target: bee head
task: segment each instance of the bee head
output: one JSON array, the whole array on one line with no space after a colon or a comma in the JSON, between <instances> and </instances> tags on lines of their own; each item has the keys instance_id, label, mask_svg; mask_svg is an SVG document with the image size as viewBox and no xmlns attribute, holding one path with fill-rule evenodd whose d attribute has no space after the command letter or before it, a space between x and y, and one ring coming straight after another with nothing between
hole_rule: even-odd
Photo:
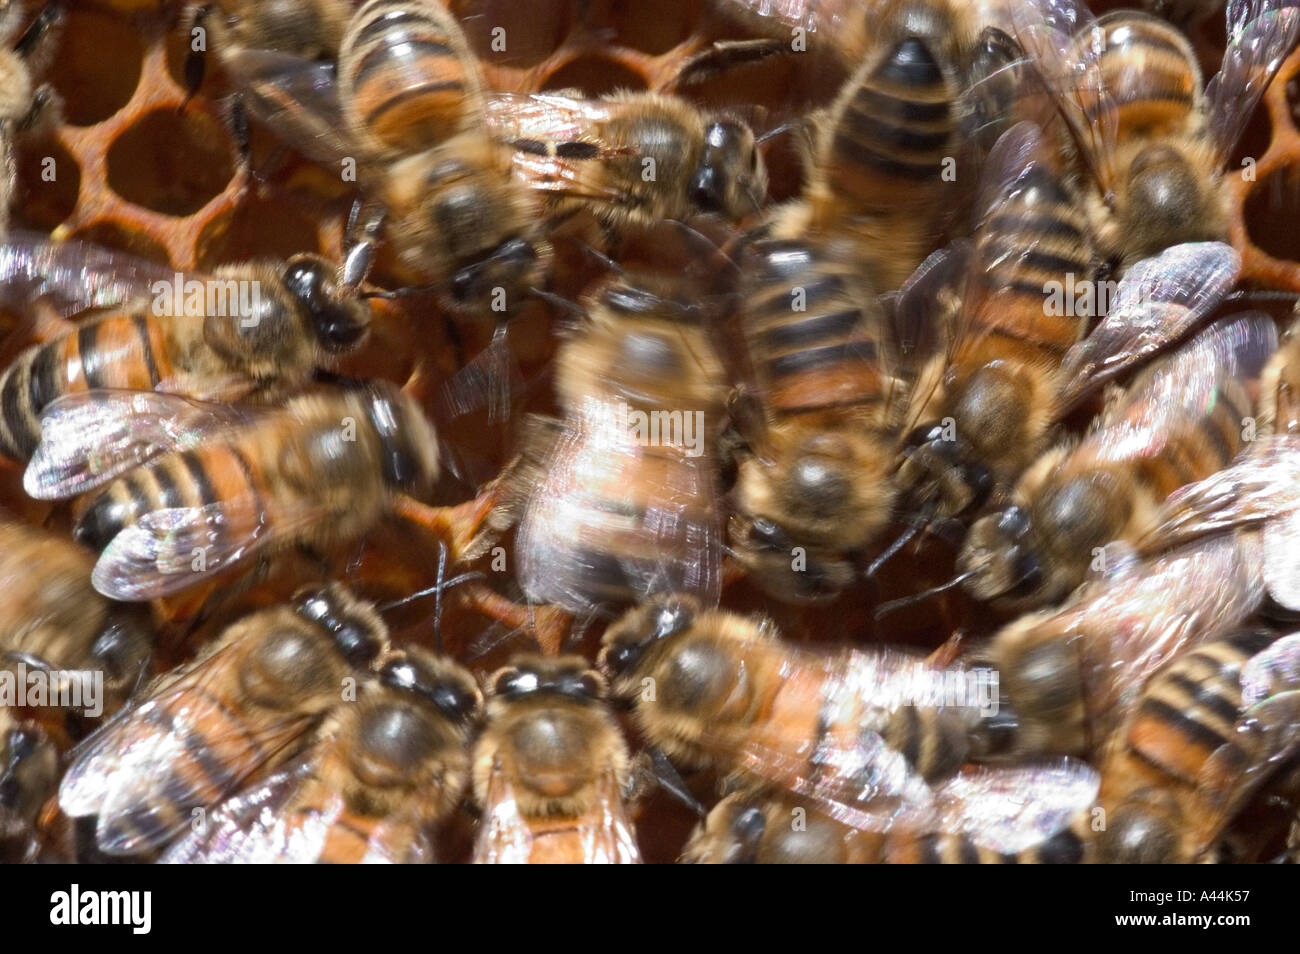
<instances>
[{"instance_id":1,"label":"bee head","mask_svg":"<svg viewBox=\"0 0 1300 954\"><path fill-rule=\"evenodd\" d=\"M554 658L526 655L518 657L508 666L496 672L490 680L490 695L495 699L515 700L540 694L552 694L583 702L595 702L604 698L606 689L604 680L582 657L572 656Z\"/></svg>"},{"instance_id":2,"label":"bee head","mask_svg":"<svg viewBox=\"0 0 1300 954\"><path fill-rule=\"evenodd\" d=\"M699 608L693 600L684 596L665 596L653 598L642 606L630 611L608 628L603 638L598 663L602 671L615 683L633 672L648 649L662 641L688 631L694 624Z\"/></svg>"},{"instance_id":3,"label":"bee head","mask_svg":"<svg viewBox=\"0 0 1300 954\"><path fill-rule=\"evenodd\" d=\"M380 682L387 687L411 694L433 707L454 724L467 727L477 721L482 711L483 699L476 682L470 673L452 662L434 656L414 647L387 661L380 670Z\"/></svg>"},{"instance_id":4,"label":"bee head","mask_svg":"<svg viewBox=\"0 0 1300 954\"><path fill-rule=\"evenodd\" d=\"M976 510L987 500L993 485L992 476L974 448L961 434L955 433L942 421L920 426L910 433L904 443L903 458L896 480L911 506L931 511L939 518L951 517Z\"/></svg>"},{"instance_id":5,"label":"bee head","mask_svg":"<svg viewBox=\"0 0 1300 954\"><path fill-rule=\"evenodd\" d=\"M377 657L387 641L387 630L373 608L357 599L341 584L332 583L322 587L301 589L294 597L292 603L295 612L304 619L326 629L339 652L351 665L360 667L368 665Z\"/></svg>"},{"instance_id":6,"label":"bee head","mask_svg":"<svg viewBox=\"0 0 1300 954\"><path fill-rule=\"evenodd\" d=\"M707 128L703 156L689 183L689 199L701 211L718 213L733 221L757 211L767 188L766 170L752 132L747 125L737 121L715 121Z\"/></svg>"},{"instance_id":7,"label":"bee head","mask_svg":"<svg viewBox=\"0 0 1300 954\"><path fill-rule=\"evenodd\" d=\"M393 491L421 496L431 489L438 477L438 445L435 431L415 400L387 382L374 381L368 384L365 392L366 414L379 440L384 480Z\"/></svg>"},{"instance_id":8,"label":"bee head","mask_svg":"<svg viewBox=\"0 0 1300 954\"><path fill-rule=\"evenodd\" d=\"M335 281L336 268L324 260L312 255L297 255L288 261L282 274L285 286L294 297L309 319L316 338L323 348L332 353L343 352L355 346L367 329L369 317L368 307L362 301L340 299Z\"/></svg>"}]
</instances>

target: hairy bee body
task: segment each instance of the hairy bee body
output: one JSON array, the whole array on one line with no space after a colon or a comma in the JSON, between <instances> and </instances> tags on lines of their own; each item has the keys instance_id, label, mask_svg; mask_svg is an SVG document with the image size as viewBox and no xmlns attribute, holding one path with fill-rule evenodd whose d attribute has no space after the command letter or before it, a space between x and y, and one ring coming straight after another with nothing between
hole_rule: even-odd
<instances>
[{"instance_id":1,"label":"hairy bee body","mask_svg":"<svg viewBox=\"0 0 1300 954\"><path fill-rule=\"evenodd\" d=\"M1102 766L1101 804L1108 814L1108 826L1100 837L1102 857L1112 863L1165 863L1194 861L1205 846L1201 844L1208 807L1197 787L1206 765L1224 746L1242 750L1235 727L1242 711L1241 669L1248 660L1271 645L1278 637L1264 631L1244 630L1224 639L1209 643L1177 657L1148 683L1127 722L1120 730ZM1240 751L1236 761L1246 762L1246 752Z\"/></svg>"},{"instance_id":2,"label":"hairy bee body","mask_svg":"<svg viewBox=\"0 0 1300 954\"><path fill-rule=\"evenodd\" d=\"M685 846L680 860L684 863L727 864L1073 864L1090 862L1095 854L1086 812L1078 814L1067 826L1039 844L1012 853L978 843L972 835L955 833L871 832L850 827L793 798L785 796L758 796L735 794L724 798L697 828Z\"/></svg>"},{"instance_id":3,"label":"hairy bee body","mask_svg":"<svg viewBox=\"0 0 1300 954\"><path fill-rule=\"evenodd\" d=\"M487 723L473 751L473 791L484 812L475 859L476 863L637 863L641 859L624 805L630 773L627 745L604 700L604 681L579 657L544 658L524 656L493 676L487 709Z\"/></svg>"},{"instance_id":4,"label":"hairy bee body","mask_svg":"<svg viewBox=\"0 0 1300 954\"><path fill-rule=\"evenodd\" d=\"M306 384L316 368L326 363L330 355L353 346L364 332L367 321L365 304L335 300L332 289L333 267L320 258L303 255L290 260L282 269L257 264L218 269L208 281L203 305L182 303L182 313L174 313L175 295L90 317L74 330L23 351L0 374L0 453L25 461L40 441L42 412L59 397L92 389L165 390L203 399L250 397L269 401Z\"/></svg>"},{"instance_id":5,"label":"hairy bee body","mask_svg":"<svg viewBox=\"0 0 1300 954\"><path fill-rule=\"evenodd\" d=\"M197 660L162 677L146 690L140 703L104 725L77 752L60 788L60 806L72 817L98 815L96 838L100 850L129 855L162 846L192 821L192 809L211 810L259 770L275 766L294 753L296 744L344 695L346 677L368 666L386 645L387 630L373 609L336 584L323 589L302 591L292 604L264 609L231 625ZM136 753L130 765L119 765L120 752Z\"/></svg>"}]
</instances>

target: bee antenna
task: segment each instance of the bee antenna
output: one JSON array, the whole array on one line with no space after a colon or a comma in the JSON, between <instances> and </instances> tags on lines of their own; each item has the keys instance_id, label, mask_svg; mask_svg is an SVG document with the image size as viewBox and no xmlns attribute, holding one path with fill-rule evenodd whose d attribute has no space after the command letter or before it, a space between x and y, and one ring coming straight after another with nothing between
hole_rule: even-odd
<instances>
[{"instance_id":1,"label":"bee antenna","mask_svg":"<svg viewBox=\"0 0 1300 954\"><path fill-rule=\"evenodd\" d=\"M802 127L802 122L785 122L755 137L755 143L760 144L765 143L771 140L794 131Z\"/></svg>"},{"instance_id":2,"label":"bee antenna","mask_svg":"<svg viewBox=\"0 0 1300 954\"><path fill-rule=\"evenodd\" d=\"M703 805L690 790L680 773L663 751L656 746L648 746L644 751L649 757L655 780L664 791L682 804L701 819L707 817L707 811Z\"/></svg>"},{"instance_id":3,"label":"bee antenna","mask_svg":"<svg viewBox=\"0 0 1300 954\"><path fill-rule=\"evenodd\" d=\"M908 596L881 604L875 611L874 619L878 621L902 608L924 601L934 596L952 589L979 574L981 570L977 568L966 572L944 583Z\"/></svg>"},{"instance_id":4,"label":"bee antenna","mask_svg":"<svg viewBox=\"0 0 1300 954\"><path fill-rule=\"evenodd\" d=\"M441 630L442 596L445 591L462 583L486 578L483 573L476 571L468 572L449 579L445 578L448 555L446 544L440 540L437 579L435 585L402 598L377 607L379 612L384 613L432 595L436 601L433 620L434 638L434 647L437 652L442 653L442 634Z\"/></svg>"},{"instance_id":5,"label":"bee antenna","mask_svg":"<svg viewBox=\"0 0 1300 954\"><path fill-rule=\"evenodd\" d=\"M740 273L740 268L736 263L720 246L707 236L687 223L676 219L666 220L680 229L688 238L719 258L724 262L733 273Z\"/></svg>"},{"instance_id":6,"label":"bee antenna","mask_svg":"<svg viewBox=\"0 0 1300 954\"><path fill-rule=\"evenodd\" d=\"M581 252L591 258L604 269L620 276L626 275L626 271L622 265L607 254L584 240L574 238L574 243Z\"/></svg>"},{"instance_id":7,"label":"bee antenna","mask_svg":"<svg viewBox=\"0 0 1300 954\"><path fill-rule=\"evenodd\" d=\"M564 296L538 288L529 286L528 293L546 303L554 306L565 312L581 317L586 317L586 310L576 302Z\"/></svg>"},{"instance_id":8,"label":"bee antenna","mask_svg":"<svg viewBox=\"0 0 1300 954\"><path fill-rule=\"evenodd\" d=\"M926 527L926 523L913 523L906 527L898 536L868 567L863 575L864 580L873 578L880 568L894 556L912 539Z\"/></svg>"}]
</instances>

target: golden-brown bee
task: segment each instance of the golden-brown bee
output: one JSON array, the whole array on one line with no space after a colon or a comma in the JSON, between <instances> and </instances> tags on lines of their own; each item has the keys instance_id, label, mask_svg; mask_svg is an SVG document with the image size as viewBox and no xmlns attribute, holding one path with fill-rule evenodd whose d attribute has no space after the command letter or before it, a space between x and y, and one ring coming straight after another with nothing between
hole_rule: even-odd
<instances>
[{"instance_id":1,"label":"golden-brown bee","mask_svg":"<svg viewBox=\"0 0 1300 954\"><path fill-rule=\"evenodd\" d=\"M469 777L469 732L481 713L482 697L472 675L453 662L414 647L384 661L374 682L364 684L355 703L341 705L326 719L309 749L298 763L221 805L202 826L171 847L161 860L171 863L432 863L434 859L431 828L456 808Z\"/></svg>"},{"instance_id":2,"label":"golden-brown bee","mask_svg":"<svg viewBox=\"0 0 1300 954\"><path fill-rule=\"evenodd\" d=\"M192 440L168 445L168 411L196 415L196 408L179 398L166 405L154 394L144 406L133 393L93 392L78 409L98 416L77 428L50 428L27 476L27 486L50 498L76 493L96 469L116 470L115 461L133 463L141 432L157 441L149 449L161 453L78 502L74 537L101 553L91 579L99 592L124 600L152 599L190 587L261 549L305 544L326 553L331 545L359 537L390 512L400 494L425 495L438 477L438 448L435 434L416 401L387 382L377 381L355 390L302 396L252 421L230 427L227 419L209 420L202 444Z\"/></svg>"},{"instance_id":3,"label":"golden-brown bee","mask_svg":"<svg viewBox=\"0 0 1300 954\"><path fill-rule=\"evenodd\" d=\"M375 179L374 190L392 217L385 230L401 262L426 281L448 284L453 299L462 304L508 311L518 306L537 282L542 269L542 254L535 238L537 213L525 186L514 174L512 148L492 138L487 129L485 90L478 64L454 15L434 0L370 0L356 12L344 36L338 62L338 95L348 135L358 150L362 174Z\"/></svg>"},{"instance_id":4,"label":"golden-brown bee","mask_svg":"<svg viewBox=\"0 0 1300 954\"><path fill-rule=\"evenodd\" d=\"M765 591L792 602L819 602L833 597L854 579L853 553L869 544L888 522L893 508L893 490L889 478L904 387L901 367L892 361L879 301L864 281L859 264L846 247L788 240L762 240L749 247L741 324L748 348L761 420L743 429L747 447L738 462L735 512L729 520L729 541L738 561Z\"/></svg>"},{"instance_id":5,"label":"golden-brown bee","mask_svg":"<svg viewBox=\"0 0 1300 954\"><path fill-rule=\"evenodd\" d=\"M1266 585L1260 570L1262 551L1254 537L1225 535L1194 542L1160 557L1144 560L1111 558L1107 577L1085 583L1066 608L1027 614L999 631L988 648L987 660L999 670L1002 700L997 713L972 732L973 746L983 758L1050 754L1097 756L1130 711L1146 681L1172 657L1221 637L1241 624L1265 599Z\"/></svg>"},{"instance_id":6,"label":"golden-brown bee","mask_svg":"<svg viewBox=\"0 0 1300 954\"><path fill-rule=\"evenodd\" d=\"M788 794L731 794L721 801L695 831L682 852L681 862L716 864L1089 864L1095 856L1091 814L1098 788L1097 774L1086 765L1067 761L1008 769L977 769L953 779L938 789L935 797L942 806L939 818L911 829L900 824L882 832L859 829L840 822L808 802Z\"/></svg>"},{"instance_id":7,"label":"golden-brown bee","mask_svg":"<svg viewBox=\"0 0 1300 954\"><path fill-rule=\"evenodd\" d=\"M486 725L472 752L474 795L484 811L473 859L477 863L640 863L640 853L625 801L631 785L627 744L605 700L605 681L580 657L521 656L492 676L488 696Z\"/></svg>"},{"instance_id":8,"label":"golden-brown bee","mask_svg":"<svg viewBox=\"0 0 1300 954\"><path fill-rule=\"evenodd\" d=\"M190 15L191 30L201 27L211 35L202 45L191 43L186 66L186 78L192 91L198 88L204 77L205 62L202 54L210 47L241 80L247 79L245 60L254 66L263 52L282 52L307 59L328 61L336 59L355 4L348 0L217 0L194 6Z\"/></svg>"},{"instance_id":9,"label":"golden-brown bee","mask_svg":"<svg viewBox=\"0 0 1300 954\"><path fill-rule=\"evenodd\" d=\"M974 523L957 562L969 591L978 598L1016 607L1040 606L1066 597L1105 556L1105 547L1114 540L1134 542L1151 528L1157 506L1172 492L1228 465L1242 445L1252 410L1249 388L1276 347L1276 327L1265 314L1248 313L1218 321L1173 355L1145 371L1095 430L1074 447L1062 446L1047 452L1026 471L1012 492L1010 504Z\"/></svg>"},{"instance_id":10,"label":"golden-brown bee","mask_svg":"<svg viewBox=\"0 0 1300 954\"><path fill-rule=\"evenodd\" d=\"M920 660L891 651L841 652L826 657L800 651L776 638L770 623L717 610L702 610L689 599L663 596L636 608L610 626L603 637L599 664L611 681L614 698L634 703L636 722L648 740L684 769L713 767L739 780L771 785L809 797L851 826L878 830L884 818L925 818L933 809L933 796L926 781L948 777L966 761L968 729L978 720L980 707L997 705L996 690L976 685L973 672L933 670Z\"/></svg>"},{"instance_id":11,"label":"golden-brown bee","mask_svg":"<svg viewBox=\"0 0 1300 954\"><path fill-rule=\"evenodd\" d=\"M7 232L11 205L13 199L15 174L14 137L48 119L53 101L53 91L46 85L35 86L31 73L31 59L42 39L59 20L60 10L56 3L46 3L24 32L9 46L17 32L23 12L23 5L12 0L1 0L0 5L0 234Z\"/></svg>"},{"instance_id":12,"label":"golden-brown bee","mask_svg":"<svg viewBox=\"0 0 1300 954\"><path fill-rule=\"evenodd\" d=\"M612 231L631 226L651 227L663 220L682 220L696 213L717 213L732 221L757 213L766 194L767 174L751 129L739 119L708 116L683 99L660 93L621 92L599 99L580 99L554 94L523 96L495 93L488 100L488 122L494 136L513 147L515 168L535 191L547 198L549 212L560 219L582 209L590 210Z\"/></svg>"},{"instance_id":13,"label":"golden-brown bee","mask_svg":"<svg viewBox=\"0 0 1300 954\"><path fill-rule=\"evenodd\" d=\"M1055 410L1056 372L1069 348L1082 337L1094 309L1069 303L1058 310L1048 307L1048 289L1090 283L1093 270L1087 224L1038 127L1022 122L1001 137L989 155L981 190L993 196L969 247L950 246L947 255L968 260L956 283L962 301L945 353L936 359L943 371L923 373L912 402L908 417L921 422L904 438L903 455L895 480L910 510L941 519L971 511L997 490L1004 489L1045 449ZM899 308L911 307L908 298L927 283L937 282L924 264L902 293ZM953 266L940 258L928 264L941 272Z\"/></svg>"},{"instance_id":14,"label":"golden-brown bee","mask_svg":"<svg viewBox=\"0 0 1300 954\"><path fill-rule=\"evenodd\" d=\"M1251 755L1247 750L1250 740L1236 730L1243 710L1243 668L1275 643L1278 635L1260 630L1244 630L1178 656L1149 682L1102 763L1100 803L1108 816L1104 832L1098 836L1102 860L1111 863L1190 863L1212 848L1207 842L1215 806L1200 785L1210 762L1246 764Z\"/></svg>"},{"instance_id":15,"label":"golden-brown bee","mask_svg":"<svg viewBox=\"0 0 1300 954\"><path fill-rule=\"evenodd\" d=\"M1178 243L1227 239L1230 195L1224 184L1224 166L1253 109L1300 32L1300 12L1276 0L1245 0L1228 4L1227 45L1221 72L1203 89L1201 69L1189 40L1169 23L1137 11L1116 11L1095 20L1081 0L1035 0L1012 7L1019 41L1034 58L1078 144L1085 168L1095 183L1087 202L1102 253L1123 267Z\"/></svg>"},{"instance_id":16,"label":"golden-brown bee","mask_svg":"<svg viewBox=\"0 0 1300 954\"><path fill-rule=\"evenodd\" d=\"M965 103L967 91L981 86L979 81L1017 55L1018 49L991 49L985 58L979 32L963 3L884 0L872 7L870 48L829 109L815 124L806 188L798 200L776 212L769 231L774 239L796 239L825 233L839 236L854 245L867 280L879 292L895 291L931 251L941 225L960 209L964 197L950 174L958 158L967 154L970 129Z\"/></svg>"},{"instance_id":17,"label":"golden-brown bee","mask_svg":"<svg viewBox=\"0 0 1300 954\"><path fill-rule=\"evenodd\" d=\"M94 389L160 390L211 402L244 399L272 401L307 383L316 369L328 364L333 356L354 346L367 330L369 307L358 299L341 299L334 284L336 267L314 255L298 255L279 265L255 263L217 268L211 275L177 273L128 255L73 242L60 244L21 236L7 241L0 252L5 280L13 285L8 294L55 295L68 310L79 304L100 309L65 334L25 349L0 374L0 453L25 462L41 439L41 414L57 398Z\"/></svg>"},{"instance_id":18,"label":"golden-brown bee","mask_svg":"<svg viewBox=\"0 0 1300 954\"><path fill-rule=\"evenodd\" d=\"M302 590L291 603L261 610L229 626L196 660L156 680L135 704L117 715L76 749L60 787L59 804L65 814L75 818L96 816L95 841L100 850L113 855L141 854L164 846L192 823L204 824L208 813L262 770L270 770L292 755L304 736L341 702L356 678L365 673L387 645L387 629L372 606L356 599L340 584Z\"/></svg>"},{"instance_id":19,"label":"golden-brown bee","mask_svg":"<svg viewBox=\"0 0 1300 954\"><path fill-rule=\"evenodd\" d=\"M1300 434L1300 338L1294 323L1284 333L1279 347L1262 374L1259 401L1259 425L1261 433Z\"/></svg>"},{"instance_id":20,"label":"golden-brown bee","mask_svg":"<svg viewBox=\"0 0 1300 954\"><path fill-rule=\"evenodd\" d=\"M715 444L724 424L725 381L721 363L713 351L704 309L677 300L675 285L645 277L613 280L588 300L588 321L562 348L557 361L557 393L566 416L562 431L548 433L540 460L520 469L517 481L526 495L518 540L521 580L528 597L579 611L604 602L627 602L652 592L683 591L715 603L721 590L722 531L716 505Z\"/></svg>"}]
</instances>

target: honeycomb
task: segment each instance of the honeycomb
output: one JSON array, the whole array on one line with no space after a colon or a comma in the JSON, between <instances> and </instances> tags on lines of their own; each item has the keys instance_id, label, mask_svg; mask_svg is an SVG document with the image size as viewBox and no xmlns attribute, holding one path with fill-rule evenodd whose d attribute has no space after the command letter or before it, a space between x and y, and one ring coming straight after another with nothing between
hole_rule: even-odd
<instances>
[{"instance_id":1,"label":"honeycomb","mask_svg":"<svg viewBox=\"0 0 1300 954\"><path fill-rule=\"evenodd\" d=\"M179 269L208 269L224 263L310 251L341 259L346 218L357 195L333 170L311 163L254 123L249 167L242 166L228 123L230 83L213 57L198 95L187 99L183 81L185 4L174 0L65 0L66 15L41 78L55 86L63 114L52 128L30 134L19 142L16 225L124 250ZM823 48L731 68L683 85L679 74L716 40L754 37L720 5L691 0L444 0L460 19L491 88L516 92L575 89L592 96L620 89L672 91L712 108L736 110L761 130L829 102L845 75L845 65ZM439 420L439 386L485 346L492 330L442 311L429 299L382 301L366 345L343 363L342 374L390 379L423 398L457 459L437 498L452 519L481 511L475 488L498 472L510 457L518 414L509 422L488 422L482 412ZM1245 257L1245 278L1262 287L1300 291L1300 237L1292 226L1300 206L1300 58L1291 55L1248 128L1234 159L1258 158L1254 181L1233 176L1232 241ZM877 602L949 579L953 554L932 543L887 564L867 594L852 595L829 607L775 606L743 579L730 581L723 604L739 610L764 609L793 641L872 641L879 636L872 612ZM432 584L437 551L429 534L401 521L390 521L326 570L349 580L366 596L382 600ZM302 580L321 576L322 567L291 555L256 586L209 601L210 589L165 605L164 664L182 660L232 617L286 597ZM489 671L520 647L518 592L507 580L477 599L449 595L442 626L449 650L478 672ZM956 592L890 617L888 639L933 649L954 633L977 637L999 624ZM509 343L528 388L524 410L553 410L545 371L554 349L553 318L537 307L512 324ZM654 793L637 821L647 861L672 861L696 819L669 797ZM33 521L66 526L67 512L26 498L17 469L0 463L0 507ZM800 187L799 159L789 136L765 144L773 201L792 197ZM547 652L564 647L593 654L601 625L558 618L536 628ZM54 330L59 318L5 315L0 361ZM412 608L394 629L395 640L429 641L428 612ZM472 837L472 824L462 817L445 832L445 857L464 858ZM1222 51L1222 28L1210 22L1196 40L1210 76ZM506 29L507 52L492 49L496 26ZM385 285L390 263L381 260L376 281ZM57 174L52 182L41 177L51 158ZM692 780L701 795L713 780ZM581 286L578 265L569 286ZM1098 2L1098 13L1119 4Z\"/></svg>"}]
</instances>

